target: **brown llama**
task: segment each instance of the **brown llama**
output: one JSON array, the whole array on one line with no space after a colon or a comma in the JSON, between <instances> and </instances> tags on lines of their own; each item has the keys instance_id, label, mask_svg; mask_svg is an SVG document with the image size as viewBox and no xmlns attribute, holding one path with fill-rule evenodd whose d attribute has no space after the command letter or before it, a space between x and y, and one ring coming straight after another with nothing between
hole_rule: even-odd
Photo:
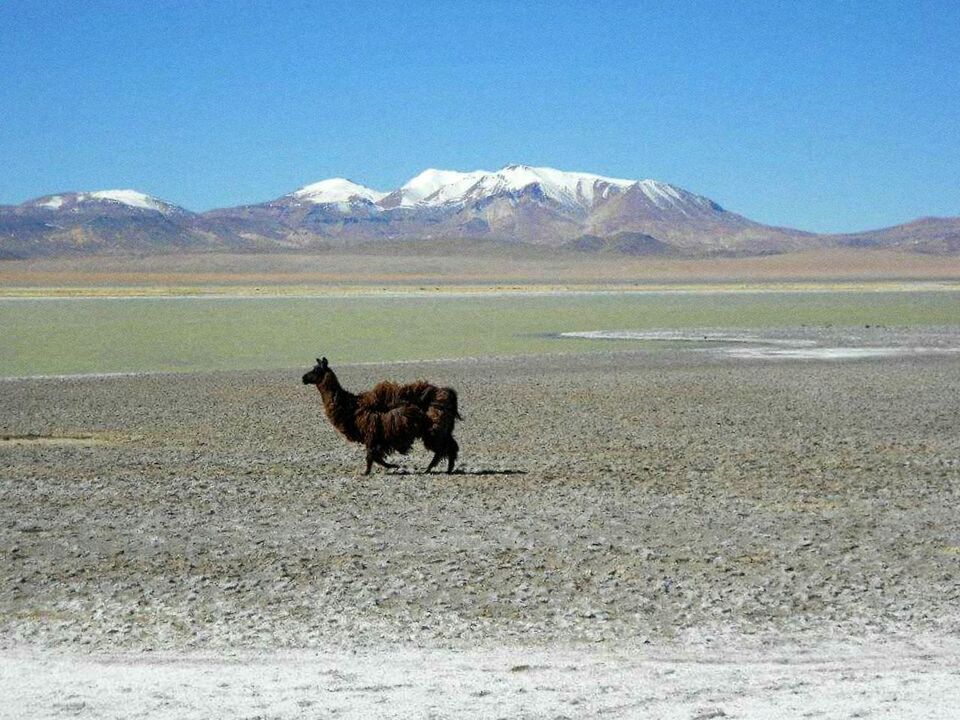
<instances>
[{"instance_id":1,"label":"brown llama","mask_svg":"<svg viewBox=\"0 0 960 720\"><path fill-rule=\"evenodd\" d=\"M452 435L455 423L459 419L457 393L451 388L438 387L422 380L402 386L391 382L380 382L373 389L357 395L344 389L325 358L319 358L316 365L302 377L303 384L315 384L321 395L326 416L333 426L349 441L363 444L366 449L366 469L364 474L369 474L374 463L390 469L399 466L386 462L385 458L392 453L407 454L417 439L421 439L427 449L435 453L426 470L428 474L445 456L448 460L447 473L452 473L460 448Z\"/></svg>"}]
</instances>

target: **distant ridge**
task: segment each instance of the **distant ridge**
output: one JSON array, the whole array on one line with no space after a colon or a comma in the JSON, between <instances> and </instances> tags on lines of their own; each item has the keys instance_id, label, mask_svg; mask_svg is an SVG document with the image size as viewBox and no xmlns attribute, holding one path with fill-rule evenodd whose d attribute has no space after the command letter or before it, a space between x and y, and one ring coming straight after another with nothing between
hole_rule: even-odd
<instances>
[{"instance_id":1,"label":"distant ridge","mask_svg":"<svg viewBox=\"0 0 960 720\"><path fill-rule=\"evenodd\" d=\"M508 165L496 171L425 170L394 190L378 191L344 178L321 179L268 202L196 213L133 189L54 193L13 206L0 206L0 258L99 253L142 253L303 250L428 240L434 248L448 240L452 247L474 239L562 248L578 252L694 256L771 254L823 247L887 247L934 254L960 254L960 218L927 218L891 228L840 235L821 235L761 224L727 210L710 199L671 184L652 179L634 180L523 165Z\"/></svg>"}]
</instances>

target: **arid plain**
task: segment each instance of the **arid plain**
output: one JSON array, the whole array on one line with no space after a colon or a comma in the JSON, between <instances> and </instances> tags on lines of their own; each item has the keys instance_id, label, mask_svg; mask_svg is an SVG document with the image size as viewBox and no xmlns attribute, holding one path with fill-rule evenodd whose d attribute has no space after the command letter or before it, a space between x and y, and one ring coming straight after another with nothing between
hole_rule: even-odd
<instances>
[{"instance_id":1,"label":"arid plain","mask_svg":"<svg viewBox=\"0 0 960 720\"><path fill-rule=\"evenodd\" d=\"M86 256L3 261L0 265L0 293L23 294L29 287L49 295L67 287L83 294L106 289L137 289L143 293L175 290L217 292L240 287L268 292L316 292L320 289L369 289L383 286L401 289L467 287L582 288L717 283L825 282L838 281L956 280L960 275L960 257L879 250L832 249L776 255L696 259L686 259L563 251L521 245L464 243L459 248L450 243L400 243L386 253L383 246L364 252L332 251L301 255L288 253L133 256Z\"/></svg>"},{"instance_id":2,"label":"arid plain","mask_svg":"<svg viewBox=\"0 0 960 720\"><path fill-rule=\"evenodd\" d=\"M348 389L367 388L379 379L430 379L461 391L461 470L453 475L419 473L430 457L422 449L403 460L404 470L361 477L362 450L339 439L323 417L316 391L299 383L299 375L324 348L304 337L303 366L169 373L8 379L0 383L0 504L2 676L20 689L16 701L35 715L95 717L131 708L148 717L309 716L430 712L549 717L649 713L665 717L722 717L776 710L875 717L910 706L914 717L940 717L956 688L958 573L960 540L956 489L960 480L960 320L949 321L959 302L954 273L941 257L899 266L884 255L883 272L831 258L714 260L712 275L694 261L645 278L657 304L633 325L562 326L537 337L535 352L485 353L482 333L456 358L331 362ZM636 276L613 261L585 271L516 260L483 277L404 256L371 260L366 283L329 261L332 281L301 277L278 288L330 286L368 295L432 291L431 284L478 293L574 291L635 282ZM194 283L177 274L176 259L153 260L164 279L145 282L134 261L112 260L68 272L103 274L69 279L64 266L8 264L3 272L5 294L32 296L91 286L148 294L173 287L277 288L276 273L297 275L286 257L252 277L241 256ZM722 324L690 324L747 293L753 303ZM268 678L295 666L314 670L274 695ZM703 315L684 308L682 325L666 325L673 297L704 304ZM724 285L682 289L707 277ZM189 677L171 671L195 662ZM94 680L98 667L116 681ZM782 323L767 320L789 306ZM383 280L392 266L402 281Z\"/></svg>"}]
</instances>

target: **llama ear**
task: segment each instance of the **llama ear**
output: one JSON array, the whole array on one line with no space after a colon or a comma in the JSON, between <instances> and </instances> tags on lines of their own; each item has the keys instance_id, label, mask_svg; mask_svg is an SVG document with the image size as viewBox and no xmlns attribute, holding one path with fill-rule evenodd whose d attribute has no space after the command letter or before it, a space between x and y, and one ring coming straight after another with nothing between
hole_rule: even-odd
<instances>
[{"instance_id":1,"label":"llama ear","mask_svg":"<svg viewBox=\"0 0 960 720\"><path fill-rule=\"evenodd\" d=\"M317 365L322 365L323 361L322 362L321 358L316 358L316 361Z\"/></svg>"},{"instance_id":2,"label":"llama ear","mask_svg":"<svg viewBox=\"0 0 960 720\"><path fill-rule=\"evenodd\" d=\"M328 363L327 359L324 357L320 359L319 363L323 369L328 367Z\"/></svg>"}]
</instances>

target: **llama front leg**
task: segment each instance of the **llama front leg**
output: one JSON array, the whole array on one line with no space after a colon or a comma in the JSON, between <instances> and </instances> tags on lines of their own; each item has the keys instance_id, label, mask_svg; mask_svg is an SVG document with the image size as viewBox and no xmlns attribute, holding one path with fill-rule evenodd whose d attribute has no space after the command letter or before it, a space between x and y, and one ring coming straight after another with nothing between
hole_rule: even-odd
<instances>
[{"instance_id":1,"label":"llama front leg","mask_svg":"<svg viewBox=\"0 0 960 720\"><path fill-rule=\"evenodd\" d=\"M441 452L437 451L425 471L425 473L430 473L434 467L438 464L443 457L443 455Z\"/></svg>"},{"instance_id":2,"label":"llama front leg","mask_svg":"<svg viewBox=\"0 0 960 720\"><path fill-rule=\"evenodd\" d=\"M395 469L399 467L399 465L387 462L384 458L382 449L379 447L372 447L367 449L366 458L366 469L364 473L365 475L370 474L373 463L388 469Z\"/></svg>"}]
</instances>

